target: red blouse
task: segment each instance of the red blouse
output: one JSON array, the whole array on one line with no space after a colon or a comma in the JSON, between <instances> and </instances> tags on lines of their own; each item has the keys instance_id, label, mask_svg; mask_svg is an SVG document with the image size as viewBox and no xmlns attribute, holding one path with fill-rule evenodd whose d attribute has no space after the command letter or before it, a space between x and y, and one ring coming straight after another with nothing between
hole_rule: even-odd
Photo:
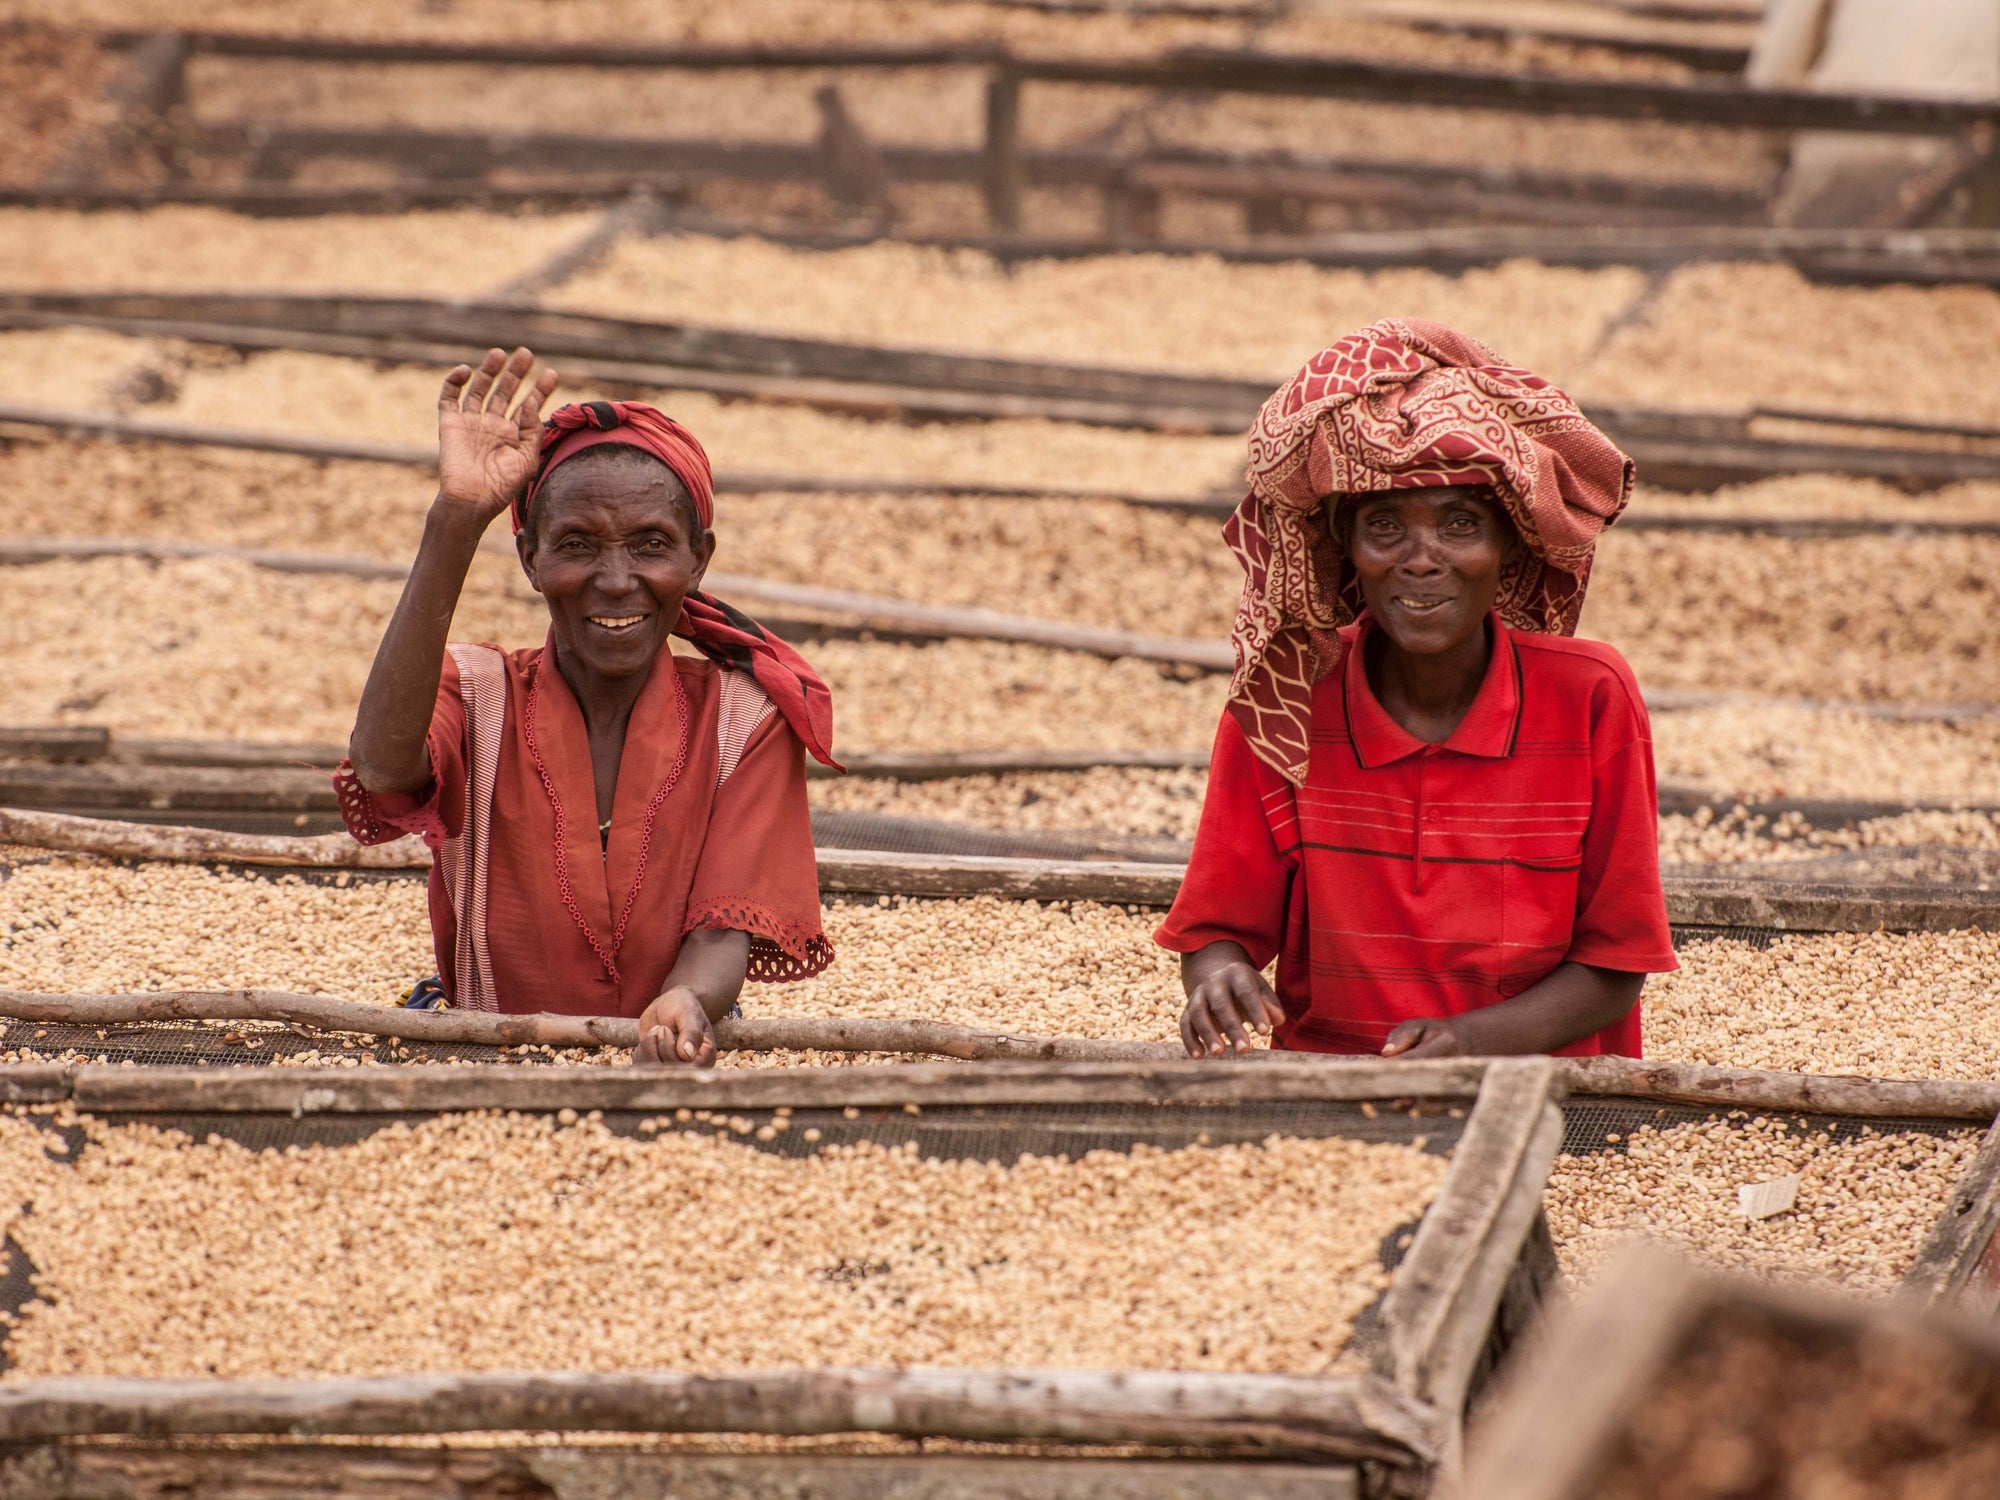
<instances>
[{"instance_id":1,"label":"red blouse","mask_svg":"<svg viewBox=\"0 0 2000 1500\"><path fill-rule=\"evenodd\" d=\"M1344 630L1344 664L1314 688L1308 774L1299 788L1254 755L1232 716L1225 713L1215 741L1208 792L1188 874L1156 941L1183 954L1224 938L1241 944L1260 968L1278 959L1276 990L1287 1016L1275 1045L1312 1051L1378 1053L1391 1029L1407 1019L1462 1014L1523 992L1567 960L1633 973L1676 970L1659 869L1656 790L1649 722L1635 679L1615 649L1597 642L1511 631L1493 617L1491 663L1470 711L1446 742L1426 745L1394 721L1372 693L1365 669L1366 618ZM1641 1054L1640 1014L1637 1006L1617 1024L1561 1050L1568 1055Z\"/></svg>"},{"instance_id":2,"label":"red blouse","mask_svg":"<svg viewBox=\"0 0 2000 1500\"><path fill-rule=\"evenodd\" d=\"M497 648L453 646L446 658L428 741L432 780L413 794L369 794L345 766L335 779L347 828L364 844L416 833L438 854L430 875L429 904L440 976L455 1006L507 1011L636 1016L661 992L687 932L702 928L738 929L752 935L749 978L764 982L811 977L833 959L822 932L802 743L748 674L663 651L630 714L607 849L600 843L593 768L582 711L546 647L501 654Z\"/></svg>"}]
</instances>

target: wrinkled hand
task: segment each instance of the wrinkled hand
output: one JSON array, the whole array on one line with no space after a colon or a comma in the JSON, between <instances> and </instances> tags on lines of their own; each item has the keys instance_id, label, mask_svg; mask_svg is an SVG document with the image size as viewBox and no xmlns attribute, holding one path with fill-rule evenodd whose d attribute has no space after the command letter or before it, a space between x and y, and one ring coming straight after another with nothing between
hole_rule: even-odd
<instances>
[{"instance_id":1,"label":"wrinkled hand","mask_svg":"<svg viewBox=\"0 0 2000 1500\"><path fill-rule=\"evenodd\" d=\"M639 1021L639 1041L632 1060L637 1067L682 1064L703 1067L713 1066L718 1052L713 1026L695 993L683 987L667 990L647 1007Z\"/></svg>"},{"instance_id":2,"label":"wrinkled hand","mask_svg":"<svg viewBox=\"0 0 2000 1500\"><path fill-rule=\"evenodd\" d=\"M472 509L481 521L489 521L506 509L532 476L538 459L541 407L559 383L555 371L545 368L538 374L511 415L507 409L534 366L534 355L521 346L510 355L497 348L488 351L477 368L461 364L446 374L439 397L440 500Z\"/></svg>"},{"instance_id":3,"label":"wrinkled hand","mask_svg":"<svg viewBox=\"0 0 2000 1500\"><path fill-rule=\"evenodd\" d=\"M1191 1059L1223 1055L1231 1046L1239 1054L1252 1050L1251 1031L1264 1036L1285 1019L1283 1008L1263 975L1251 964L1239 962L1228 964L1207 977L1191 993L1180 1021L1181 1037Z\"/></svg>"},{"instance_id":4,"label":"wrinkled hand","mask_svg":"<svg viewBox=\"0 0 2000 1500\"><path fill-rule=\"evenodd\" d=\"M1392 1030L1381 1051L1384 1057L1419 1058L1452 1057L1466 1055L1466 1050L1451 1018L1424 1018L1405 1021Z\"/></svg>"}]
</instances>

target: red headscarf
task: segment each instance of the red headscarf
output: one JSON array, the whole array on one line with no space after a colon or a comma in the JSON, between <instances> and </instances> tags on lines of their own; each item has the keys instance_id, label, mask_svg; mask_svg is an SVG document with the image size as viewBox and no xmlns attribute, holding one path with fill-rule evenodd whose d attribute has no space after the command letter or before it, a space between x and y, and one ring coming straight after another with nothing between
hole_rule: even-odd
<instances>
[{"instance_id":1,"label":"red headscarf","mask_svg":"<svg viewBox=\"0 0 2000 1500\"><path fill-rule=\"evenodd\" d=\"M688 594L673 632L691 641L707 658L751 674L816 760L840 770L831 756L832 712L830 690L813 669L794 649L728 604L696 590ZM551 471L583 451L606 443L636 448L660 460L683 482L704 530L714 525L714 482L706 451L690 431L648 404L624 401L596 401L559 407L543 425L538 468L511 510L514 531L522 529L533 501Z\"/></svg>"},{"instance_id":2,"label":"red headscarf","mask_svg":"<svg viewBox=\"0 0 2000 1500\"><path fill-rule=\"evenodd\" d=\"M1635 479L1632 462L1588 421L1565 393L1463 334L1424 320L1383 320L1349 335L1315 357L1265 402L1249 434L1248 492L1223 529L1247 574L1233 635L1237 659L1228 704L1257 755L1297 784L1305 778L1313 686L1338 664L1343 647L1336 630L1354 619L1363 605L1354 569L1331 531L1328 502L1347 494L1406 487L1483 484L1495 492L1526 546L1501 579L1495 608L1510 627L1538 633L1573 634L1580 615L1596 538L1625 509Z\"/></svg>"}]
</instances>

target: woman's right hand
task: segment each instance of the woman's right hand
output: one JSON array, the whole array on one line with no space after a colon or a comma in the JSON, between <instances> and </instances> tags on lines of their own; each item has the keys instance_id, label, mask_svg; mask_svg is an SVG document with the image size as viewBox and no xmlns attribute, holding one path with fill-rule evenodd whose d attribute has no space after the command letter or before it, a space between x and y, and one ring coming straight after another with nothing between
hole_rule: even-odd
<instances>
[{"instance_id":1,"label":"woman's right hand","mask_svg":"<svg viewBox=\"0 0 2000 1500\"><path fill-rule=\"evenodd\" d=\"M1221 962L1204 972L1188 991L1188 1000L1180 1022L1181 1037L1191 1059L1222 1055L1232 1047L1239 1054L1252 1050L1251 1032L1264 1036L1285 1020L1283 1008L1268 982L1256 967L1245 959Z\"/></svg>"},{"instance_id":2,"label":"woman's right hand","mask_svg":"<svg viewBox=\"0 0 2000 1500\"><path fill-rule=\"evenodd\" d=\"M507 409L534 365L534 355L524 346L509 355L497 348L489 350L477 368L460 364L446 375L439 396L440 502L470 510L482 526L506 509L532 477L538 460L541 406L557 387L558 377L552 369L542 369L511 415Z\"/></svg>"}]
</instances>

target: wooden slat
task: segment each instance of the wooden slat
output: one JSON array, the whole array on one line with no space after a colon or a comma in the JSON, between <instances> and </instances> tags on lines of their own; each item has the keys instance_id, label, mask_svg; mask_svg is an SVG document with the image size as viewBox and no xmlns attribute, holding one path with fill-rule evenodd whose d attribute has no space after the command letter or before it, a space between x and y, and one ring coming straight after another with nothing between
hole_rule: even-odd
<instances>
[{"instance_id":1,"label":"wooden slat","mask_svg":"<svg viewBox=\"0 0 2000 1500\"><path fill-rule=\"evenodd\" d=\"M79 1109L118 1113L184 1113L379 1114L493 1108L550 1111L560 1108L653 1111L681 1108L872 1107L1091 1103L1228 1104L1250 1102L1470 1099L1478 1090L1487 1063L1471 1059L1414 1062L1289 1056L1258 1061L988 1062L975 1069L954 1062L875 1067L698 1070L609 1068L133 1068L82 1064L70 1071L70 1096ZM22 1071L23 1088L49 1089L50 1070L40 1065L0 1066L0 1079Z\"/></svg>"},{"instance_id":2,"label":"wooden slat","mask_svg":"<svg viewBox=\"0 0 2000 1500\"><path fill-rule=\"evenodd\" d=\"M1540 1213L1542 1191L1562 1140L1556 1068L1547 1057L1491 1060L1476 1104L1453 1154L1444 1183L1428 1211L1383 1303L1382 1317L1389 1336L1374 1368L1404 1391L1449 1413L1462 1411L1479 1358L1484 1352L1507 1280Z\"/></svg>"},{"instance_id":3,"label":"wooden slat","mask_svg":"<svg viewBox=\"0 0 2000 1500\"><path fill-rule=\"evenodd\" d=\"M1709 877L1679 877L1668 882L1668 912L1673 925L1774 928L1801 931L1858 932L1933 932L1971 929L1992 930L2000 920L2000 892L1914 886L1903 887L1798 883L1779 880Z\"/></svg>"},{"instance_id":4,"label":"wooden slat","mask_svg":"<svg viewBox=\"0 0 2000 1500\"><path fill-rule=\"evenodd\" d=\"M323 1380L156 1380L81 1377L0 1384L0 1443L99 1435L366 1435L476 1431L736 1432L795 1436L855 1432L1013 1442L1165 1443L1194 1448L1245 1446L1270 1451L1407 1462L1429 1456L1434 1442L1426 1410L1372 1377L1305 1377L1136 1371L969 1371L914 1368L895 1372L833 1369L708 1378L661 1373L415 1375Z\"/></svg>"},{"instance_id":5,"label":"wooden slat","mask_svg":"<svg viewBox=\"0 0 2000 1500\"><path fill-rule=\"evenodd\" d=\"M552 1496L564 1500L608 1500L615 1496L672 1496L681 1500L787 1500L805 1490L816 1500L1151 1500L1362 1500L1356 1470L1348 1464L1142 1459L1043 1458L932 1453L900 1455L710 1453L539 1445L482 1449L457 1441L449 1449L361 1444L143 1442L129 1439L101 1445L75 1440L21 1449L0 1459L0 1492L13 1500L76 1500L82 1496L118 1496L122 1500L271 1500L280 1496L335 1494L372 1500L436 1500L440 1497Z\"/></svg>"},{"instance_id":6,"label":"wooden slat","mask_svg":"<svg viewBox=\"0 0 2000 1500\"><path fill-rule=\"evenodd\" d=\"M1990 1321L2000 1309L2000 1105L1995 1105L1995 1124L1951 1195L1903 1282L1912 1295L1948 1305L1952 1314Z\"/></svg>"}]
</instances>

